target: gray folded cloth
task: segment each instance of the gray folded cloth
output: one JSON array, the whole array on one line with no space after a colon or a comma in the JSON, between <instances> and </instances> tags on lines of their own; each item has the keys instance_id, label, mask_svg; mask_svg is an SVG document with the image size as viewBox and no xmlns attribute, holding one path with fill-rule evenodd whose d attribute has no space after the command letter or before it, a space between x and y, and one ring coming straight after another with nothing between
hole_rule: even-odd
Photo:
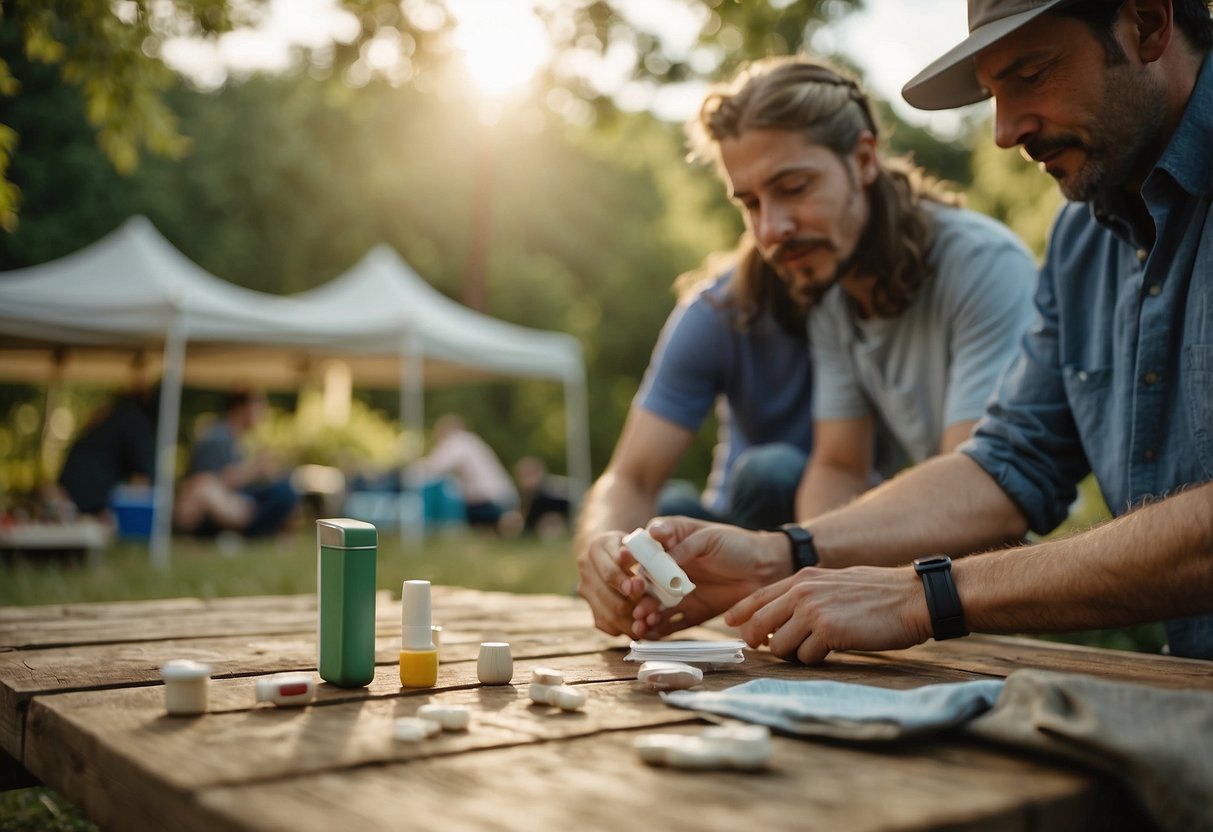
<instances>
[{"instance_id":1,"label":"gray folded cloth","mask_svg":"<svg viewBox=\"0 0 1213 832\"><path fill-rule=\"evenodd\" d=\"M792 681L763 677L718 692L700 691L678 691L662 694L665 701L678 707L704 711L762 724L794 734L864 740L892 740L941 730L963 724L993 706L1004 683L1001 679L931 685L909 690L892 690L863 685L828 681Z\"/></svg>"},{"instance_id":2,"label":"gray folded cloth","mask_svg":"<svg viewBox=\"0 0 1213 832\"><path fill-rule=\"evenodd\" d=\"M1131 792L1160 827L1171 832L1213 832L1213 692L1167 690L1079 675L1025 669L1014 672L1007 679L931 685L910 690L890 690L852 683L758 679L717 692L678 691L662 695L669 704L767 725L792 734L854 740L894 740L962 726L968 736L1081 763L1116 777Z\"/></svg>"},{"instance_id":3,"label":"gray folded cloth","mask_svg":"<svg viewBox=\"0 0 1213 832\"><path fill-rule=\"evenodd\" d=\"M966 732L982 739L1076 761L1105 772L1120 780L1136 797L1160 827L1173 832L1213 832L1213 693L1205 691L1167 690L1073 674L1021 669L1010 675L996 707L967 725Z\"/></svg>"}]
</instances>

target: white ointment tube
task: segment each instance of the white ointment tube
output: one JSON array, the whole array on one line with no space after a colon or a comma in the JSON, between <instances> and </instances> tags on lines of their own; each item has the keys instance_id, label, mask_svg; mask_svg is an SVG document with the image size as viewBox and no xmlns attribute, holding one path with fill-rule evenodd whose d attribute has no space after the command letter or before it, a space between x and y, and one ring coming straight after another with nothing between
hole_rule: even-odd
<instances>
[{"instance_id":1,"label":"white ointment tube","mask_svg":"<svg viewBox=\"0 0 1213 832\"><path fill-rule=\"evenodd\" d=\"M644 529L639 528L622 538L622 542L640 565L640 574L644 578L648 592L660 600L662 608L669 608L676 605L696 588L682 569L657 541L650 536Z\"/></svg>"},{"instance_id":2,"label":"white ointment tube","mask_svg":"<svg viewBox=\"0 0 1213 832\"><path fill-rule=\"evenodd\" d=\"M403 687L431 687L436 684L438 667L438 651L433 642L433 630L431 610L431 586L428 580L405 580L402 586L401 611L401 647L399 659L400 682Z\"/></svg>"},{"instance_id":3,"label":"white ointment tube","mask_svg":"<svg viewBox=\"0 0 1213 832\"><path fill-rule=\"evenodd\" d=\"M307 704L315 698L315 683L311 674L300 672L277 673L265 678L257 679L255 683L255 696L257 702L267 701L282 706L293 706Z\"/></svg>"}]
</instances>

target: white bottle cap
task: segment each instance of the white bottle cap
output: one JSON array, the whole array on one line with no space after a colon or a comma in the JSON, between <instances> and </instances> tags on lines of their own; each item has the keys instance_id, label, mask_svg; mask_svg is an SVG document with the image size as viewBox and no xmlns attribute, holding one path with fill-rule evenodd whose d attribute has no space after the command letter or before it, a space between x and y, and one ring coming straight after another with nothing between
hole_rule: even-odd
<instances>
[{"instance_id":1,"label":"white bottle cap","mask_svg":"<svg viewBox=\"0 0 1213 832\"><path fill-rule=\"evenodd\" d=\"M432 639L431 587L429 580L407 580L403 582L401 603L402 649L411 650L431 650L435 649Z\"/></svg>"},{"instance_id":2,"label":"white bottle cap","mask_svg":"<svg viewBox=\"0 0 1213 832\"><path fill-rule=\"evenodd\" d=\"M163 677L166 681L179 681L209 678L213 671L212 666L207 664L187 659L176 659L169 661L162 665L161 669Z\"/></svg>"}]
</instances>

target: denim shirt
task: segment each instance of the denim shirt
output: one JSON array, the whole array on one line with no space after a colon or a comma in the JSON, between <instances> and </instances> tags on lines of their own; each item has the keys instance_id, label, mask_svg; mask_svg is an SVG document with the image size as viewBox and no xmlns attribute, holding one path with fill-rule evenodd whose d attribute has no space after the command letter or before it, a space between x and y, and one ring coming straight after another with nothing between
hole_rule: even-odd
<instances>
[{"instance_id":1,"label":"denim shirt","mask_svg":"<svg viewBox=\"0 0 1213 832\"><path fill-rule=\"evenodd\" d=\"M1144 501L1159 499L1179 488L1213 479L1213 215L1213 61L1206 60L1184 113L1163 154L1143 184L1142 195L1158 232L1151 246L1109 205L1069 203L1062 209L1054 227L1035 297L1038 317L973 436L961 449L979 463L1023 510L1033 531L1048 532L1064 518L1079 480L1092 470L1112 511L1117 515ZM1213 658L1213 615L1167 624L1173 654Z\"/></svg>"}]
</instances>

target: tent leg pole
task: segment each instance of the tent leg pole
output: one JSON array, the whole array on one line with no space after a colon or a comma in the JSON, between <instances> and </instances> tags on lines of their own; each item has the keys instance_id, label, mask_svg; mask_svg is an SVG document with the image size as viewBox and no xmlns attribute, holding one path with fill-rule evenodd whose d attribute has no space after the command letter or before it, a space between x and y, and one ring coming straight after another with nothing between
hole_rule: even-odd
<instances>
[{"instance_id":1,"label":"tent leg pole","mask_svg":"<svg viewBox=\"0 0 1213 832\"><path fill-rule=\"evenodd\" d=\"M176 440L179 428L180 406L185 355L185 314L181 311L169 332L165 343L157 431L156 467L153 497L152 533L150 544L150 561L157 570L168 571L170 564L172 521L176 464Z\"/></svg>"},{"instance_id":2,"label":"tent leg pole","mask_svg":"<svg viewBox=\"0 0 1213 832\"><path fill-rule=\"evenodd\" d=\"M403 427L420 441L423 435L424 423L424 359L419 338L413 333L408 333L402 341L401 364L401 418ZM426 531L426 519L423 493L418 489L413 492L416 496L416 502L408 507L402 498L400 509L400 538L402 551L417 549L423 544ZM407 496L414 485L405 468L401 467L400 473L402 494ZM414 509L406 512L406 507Z\"/></svg>"}]
</instances>

